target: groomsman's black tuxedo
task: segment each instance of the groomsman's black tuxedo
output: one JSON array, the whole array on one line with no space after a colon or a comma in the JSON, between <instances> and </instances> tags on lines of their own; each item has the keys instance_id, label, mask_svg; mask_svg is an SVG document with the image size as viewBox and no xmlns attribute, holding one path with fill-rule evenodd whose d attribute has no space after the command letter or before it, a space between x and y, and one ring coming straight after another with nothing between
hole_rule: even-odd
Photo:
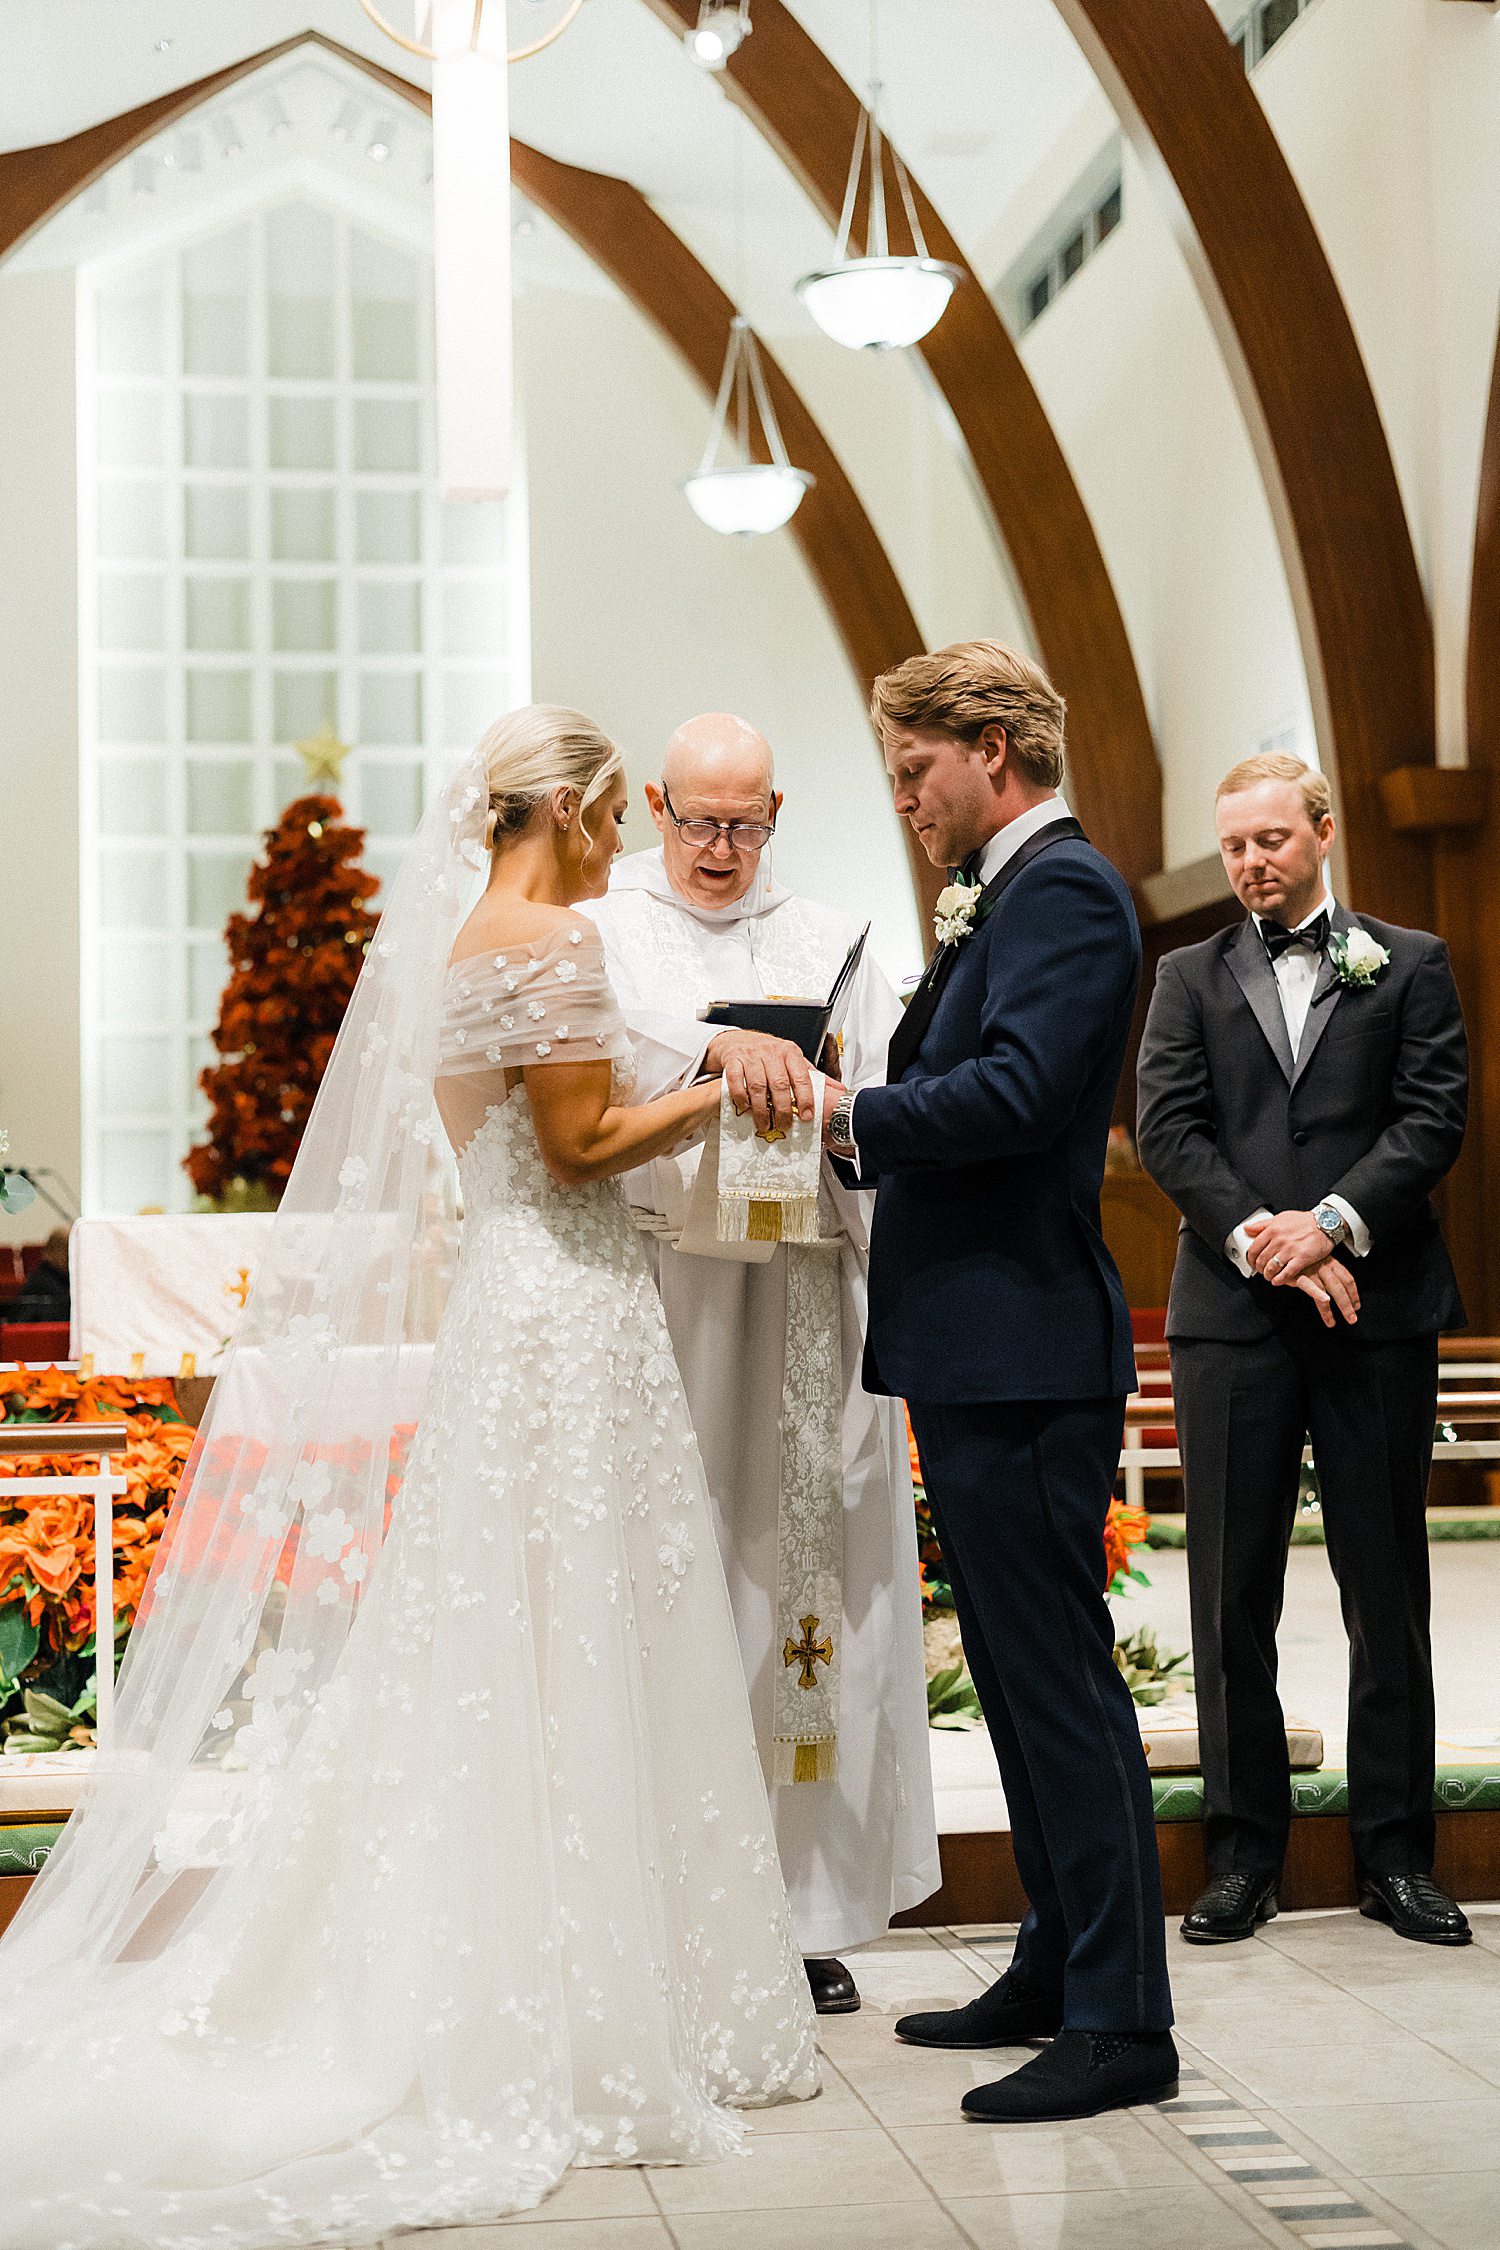
<instances>
[{"instance_id":1,"label":"groomsman's black tuxedo","mask_svg":"<svg viewBox=\"0 0 1500 2250\"><path fill-rule=\"evenodd\" d=\"M1452 1267L1429 1196L1459 1155L1465 1124L1469 1062L1461 1009L1444 945L1437 937L1361 917L1359 925L1390 952L1389 964L1365 987L1341 983L1325 945L1295 1057L1265 941L1254 919L1162 959L1139 1056L1141 1161L1183 1214L1167 1322L1186 1487L1195 1666L1210 1872L1272 1874L1280 1868L1289 1826L1289 1773L1276 1674L1276 1638L1303 1444L1312 1441L1329 1554L1352 1643L1348 1755L1351 1830L1361 1873L1424 1874L1432 1868L1434 1736L1425 1501L1435 1424L1438 1332L1465 1322ZM1240 1273L1225 1242L1257 1208L1310 1210L1331 1194L1345 1200L1369 1228L1369 1254L1337 1253L1356 1277L1362 1305L1356 1327L1326 1330L1305 1295ZM1349 931L1354 918L1335 906L1331 934Z\"/></svg>"},{"instance_id":2,"label":"groomsman's black tuxedo","mask_svg":"<svg viewBox=\"0 0 1500 2250\"><path fill-rule=\"evenodd\" d=\"M1105 1146L1139 978L1140 942L1127 886L1067 816L1033 829L987 888L975 929L938 956L892 1042L889 1084L859 1091L852 1121L863 1180L879 1175L872 1233L866 1387L908 1399L936 1527L950 1571L963 1641L1000 1767L1019 1870L1030 1902L1013 1965L1025 1987L1059 2004L1067 2028L1080 2031L1164 2030L1171 2020L1151 1791L1133 1705L1112 1657L1113 1626L1104 1596L1103 1530L1134 1372L1127 1307L1099 1225Z\"/></svg>"}]
</instances>

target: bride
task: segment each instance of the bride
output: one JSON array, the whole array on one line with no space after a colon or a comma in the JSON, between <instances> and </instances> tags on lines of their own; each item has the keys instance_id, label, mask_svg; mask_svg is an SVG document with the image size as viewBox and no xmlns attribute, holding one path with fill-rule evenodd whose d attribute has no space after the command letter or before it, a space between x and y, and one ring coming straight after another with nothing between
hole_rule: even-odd
<instances>
[{"instance_id":1,"label":"bride","mask_svg":"<svg viewBox=\"0 0 1500 2250\"><path fill-rule=\"evenodd\" d=\"M808 1990L793 1944L701 1469L655 1290L613 1177L701 1129L719 1098L712 1083L630 1108L631 1053L593 927L571 907L604 891L626 797L619 751L578 713L532 706L494 726L426 823L380 923L180 1495L121 1675L117 1742L0 1949L2 2250L259 2250L259 2245L367 2242L394 2229L483 2220L537 2204L570 2165L701 2162L740 2145L736 2109L814 2094L818 2079ZM463 1190L463 1245L451 1265L433 1091Z\"/></svg>"}]
</instances>

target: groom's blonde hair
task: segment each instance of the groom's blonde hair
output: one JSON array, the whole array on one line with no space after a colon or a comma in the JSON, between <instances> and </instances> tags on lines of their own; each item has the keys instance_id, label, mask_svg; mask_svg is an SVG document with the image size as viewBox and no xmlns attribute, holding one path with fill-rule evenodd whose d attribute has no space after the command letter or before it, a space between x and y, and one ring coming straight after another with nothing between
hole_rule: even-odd
<instances>
[{"instance_id":1,"label":"groom's blonde hair","mask_svg":"<svg viewBox=\"0 0 1500 2250\"><path fill-rule=\"evenodd\" d=\"M889 730L942 732L971 745L989 724L1005 728L1009 756L1025 779L1037 788L1057 789L1064 775L1065 703L1039 665L995 640L972 640L911 658L876 678L872 691L871 714L883 741Z\"/></svg>"}]
</instances>

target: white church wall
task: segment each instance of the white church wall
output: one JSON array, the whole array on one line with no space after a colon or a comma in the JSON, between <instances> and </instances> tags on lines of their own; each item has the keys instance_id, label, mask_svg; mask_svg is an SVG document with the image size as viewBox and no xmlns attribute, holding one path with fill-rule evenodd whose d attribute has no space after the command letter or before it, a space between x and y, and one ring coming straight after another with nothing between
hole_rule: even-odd
<instances>
[{"instance_id":1,"label":"white church wall","mask_svg":"<svg viewBox=\"0 0 1500 2250\"><path fill-rule=\"evenodd\" d=\"M654 841L640 785L657 774L664 740L682 719L706 708L739 710L772 740L786 799L774 860L780 879L874 923L871 944L893 978L912 974L922 960L914 901L900 834L856 681L819 591L788 531L753 540L726 540L697 522L679 488L701 451L708 403L667 347L622 300L531 288L518 305L518 360L524 391L530 512L533 691L539 700L573 702L611 729L625 748L632 788L628 848Z\"/></svg>"},{"instance_id":2,"label":"white church wall","mask_svg":"<svg viewBox=\"0 0 1500 2250\"><path fill-rule=\"evenodd\" d=\"M1148 179L1125 152L1125 219L1022 339L1022 350L1078 478L1122 601L1163 757L1167 865L1179 864L1212 849L1212 782L1228 763L1274 738L1314 751L1300 647L1261 480L1211 329ZM1440 757L1462 759L1464 656L1476 478L1500 294L1500 26L1489 12L1431 0L1317 0L1258 68L1253 82L1318 227L1368 365L1433 609L1438 656ZM1115 125L1102 101L1070 124L1029 188L997 217L980 253L988 280L1004 275Z\"/></svg>"},{"instance_id":3,"label":"white church wall","mask_svg":"<svg viewBox=\"0 0 1500 2250\"><path fill-rule=\"evenodd\" d=\"M76 1188L80 1172L77 623L74 289L70 274L0 274L0 426L8 435L0 454L0 1126L9 1127L11 1163L52 1167ZM37 1240L53 1222L44 1205L0 1218L0 1243Z\"/></svg>"}]
</instances>

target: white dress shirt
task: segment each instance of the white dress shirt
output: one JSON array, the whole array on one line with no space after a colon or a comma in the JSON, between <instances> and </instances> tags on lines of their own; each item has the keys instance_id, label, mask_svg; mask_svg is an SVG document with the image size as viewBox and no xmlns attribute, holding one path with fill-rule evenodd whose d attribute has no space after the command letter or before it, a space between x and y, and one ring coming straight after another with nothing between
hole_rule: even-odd
<instances>
[{"instance_id":1,"label":"white dress shirt","mask_svg":"<svg viewBox=\"0 0 1500 2250\"><path fill-rule=\"evenodd\" d=\"M1293 1057L1297 1056L1310 1009L1322 956L1305 946L1287 948L1271 964ZM1343 1198L1332 1193L1320 1200L1336 1209L1344 1219L1351 1235L1348 1246L1356 1256L1366 1256L1372 1243L1367 1226L1351 1205ZM1262 1206L1239 1225L1227 1239L1225 1249L1231 1261L1249 1279L1253 1273L1248 1254L1252 1242L1247 1230L1250 1221L1271 1218L1274 1214ZM1294 927L1300 930L1311 924L1322 912L1332 913L1335 901L1327 891L1317 907ZM1263 934L1263 917L1252 915L1258 934Z\"/></svg>"},{"instance_id":2,"label":"white dress shirt","mask_svg":"<svg viewBox=\"0 0 1500 2250\"><path fill-rule=\"evenodd\" d=\"M978 883L981 888L988 884L1033 835L1055 822L1072 817L1069 807L1059 796L1053 795L1019 815L995 834L984 847L976 869ZM850 1131L853 1143L857 1143L857 1096L850 1112ZM849 1158L858 1172L857 1152Z\"/></svg>"}]
</instances>

